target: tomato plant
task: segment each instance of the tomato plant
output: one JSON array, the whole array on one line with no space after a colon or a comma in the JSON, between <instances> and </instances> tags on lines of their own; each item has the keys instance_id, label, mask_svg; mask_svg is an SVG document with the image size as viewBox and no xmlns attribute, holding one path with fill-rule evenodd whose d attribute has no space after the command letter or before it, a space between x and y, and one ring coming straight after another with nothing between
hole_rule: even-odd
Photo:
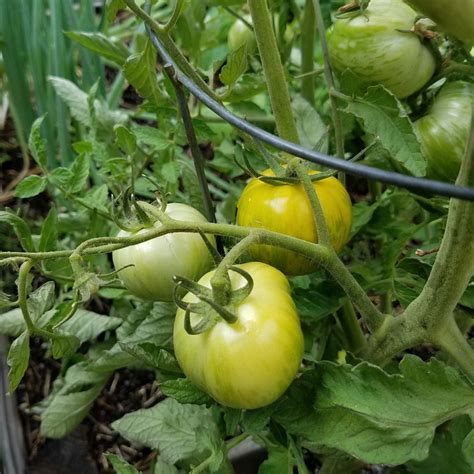
<instances>
[{"instance_id":1,"label":"tomato plant","mask_svg":"<svg viewBox=\"0 0 474 474\"><path fill-rule=\"evenodd\" d=\"M195 279L200 277L212 267L212 257L200 234L180 233L164 235L142 243L113 252L113 261L116 270L120 270L119 277L132 294L144 299L162 301L172 301L174 285L173 276L177 274ZM207 222L205 218L200 212L188 205L177 203L171 203L166 206L166 215L174 219L195 222ZM118 233L118 237L126 237L133 234L123 230ZM145 233L150 229L144 228L137 233ZM155 224L155 228L159 228L161 225L158 220ZM209 235L209 240L215 244L214 238Z\"/></svg>"},{"instance_id":2,"label":"tomato plant","mask_svg":"<svg viewBox=\"0 0 474 474\"><path fill-rule=\"evenodd\" d=\"M230 324L223 320L218 321L210 330L198 335L189 335L184 328L185 310L178 309L174 326L174 349L181 367L189 379L223 405L235 408L255 409L270 404L281 396L295 377L301 362L303 351L303 336L295 306L290 294L289 284L285 276L273 267L259 262L252 262L238 266L250 274L254 284L252 292L232 309L237 317L237 322ZM238 273L230 271L232 289L237 289L245 283L244 278ZM209 287L214 270L201 277L199 284ZM199 300L192 295L188 294L183 300L191 303ZM192 319L200 319L201 315L191 315Z\"/></svg>"},{"instance_id":3,"label":"tomato plant","mask_svg":"<svg viewBox=\"0 0 474 474\"><path fill-rule=\"evenodd\" d=\"M459 81L444 85L439 92L427 114L418 120L414 124L422 143L423 151L428 163L428 174L433 177L450 181L454 181L458 173L466 146L471 118L471 112L474 101L474 84Z\"/></svg>"},{"instance_id":4,"label":"tomato plant","mask_svg":"<svg viewBox=\"0 0 474 474\"><path fill-rule=\"evenodd\" d=\"M364 13L347 18L337 18L328 36L328 45L332 63L337 70L342 71L349 69L363 81L370 85L381 84L398 97L403 98L413 94L426 84L435 71L435 60L431 51L416 34L410 31L414 25L417 13L400 0L372 0Z\"/></svg>"},{"instance_id":5,"label":"tomato plant","mask_svg":"<svg viewBox=\"0 0 474 474\"><path fill-rule=\"evenodd\" d=\"M253 178L243 191L237 205L237 225L261 228L278 232L312 242L318 242L318 237L309 200L301 184L272 185L255 178ZM325 216L332 244L336 251L340 251L348 240L352 221L352 208L349 195L339 181L334 176L314 182L313 186L317 193ZM272 246L258 244L251 247L249 251L252 258L269 264L279 269L287 275L302 275L313 272L318 268L318 264L302 256L290 251ZM269 176L275 174L268 168L262 175ZM315 171L309 173L315 175Z\"/></svg>"}]
</instances>

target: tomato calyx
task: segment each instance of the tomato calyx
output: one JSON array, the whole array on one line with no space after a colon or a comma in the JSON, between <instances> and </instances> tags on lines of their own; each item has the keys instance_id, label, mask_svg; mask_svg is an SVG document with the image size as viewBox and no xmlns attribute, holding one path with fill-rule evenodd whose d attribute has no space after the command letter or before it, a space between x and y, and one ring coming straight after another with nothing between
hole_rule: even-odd
<instances>
[{"instance_id":1,"label":"tomato calyx","mask_svg":"<svg viewBox=\"0 0 474 474\"><path fill-rule=\"evenodd\" d=\"M144 228L152 228L157 221L163 222L166 218L165 212L167 204L166 198L160 193L156 193L158 206L142 201L137 201L131 185L120 195L112 201L112 217L114 222L121 230L132 233L135 233Z\"/></svg>"},{"instance_id":2,"label":"tomato calyx","mask_svg":"<svg viewBox=\"0 0 474 474\"><path fill-rule=\"evenodd\" d=\"M233 324L237 321L237 317L235 313L235 307L251 294L253 287L253 280L249 273L238 267L230 265L227 269L235 272L241 275L246 281L245 285L235 290L230 290L228 300L226 304L221 304L216 301L216 296L213 289L204 286L187 278L179 276L174 276L175 287L173 298L176 305L185 311L184 323L184 327L187 333L191 335L197 335L207 331L222 319L229 324ZM186 301L181 297L182 289L195 296L199 302L190 302ZM200 315L201 318L194 326L191 320L192 313Z\"/></svg>"}]
</instances>

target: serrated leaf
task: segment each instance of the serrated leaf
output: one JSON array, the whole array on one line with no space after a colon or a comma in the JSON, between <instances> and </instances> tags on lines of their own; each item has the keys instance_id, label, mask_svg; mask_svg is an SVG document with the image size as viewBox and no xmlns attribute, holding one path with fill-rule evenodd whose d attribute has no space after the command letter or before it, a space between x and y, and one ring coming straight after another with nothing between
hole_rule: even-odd
<instances>
[{"instance_id":1,"label":"serrated leaf","mask_svg":"<svg viewBox=\"0 0 474 474\"><path fill-rule=\"evenodd\" d=\"M83 191L85 187L87 180L89 176L90 168L90 160L88 156L84 154L82 154L76 157L70 168L71 172L71 177L68 184L68 191L74 194Z\"/></svg>"},{"instance_id":2,"label":"serrated leaf","mask_svg":"<svg viewBox=\"0 0 474 474\"><path fill-rule=\"evenodd\" d=\"M352 221L351 238L359 232L365 225L369 223L373 216L375 212L381 204L381 201L377 201L371 204L364 201L362 201L353 205L352 210L353 219Z\"/></svg>"},{"instance_id":3,"label":"serrated leaf","mask_svg":"<svg viewBox=\"0 0 474 474\"><path fill-rule=\"evenodd\" d=\"M204 392L199 389L186 378L165 381L160 384L160 389L163 394L176 400L181 403L186 403L200 405L205 404L211 401L211 398Z\"/></svg>"},{"instance_id":4,"label":"serrated leaf","mask_svg":"<svg viewBox=\"0 0 474 474\"><path fill-rule=\"evenodd\" d=\"M72 115L78 122L87 127L91 126L91 122L87 103L87 94L76 86L75 84L68 80L60 77L52 76L48 76L49 81L58 95L67 105Z\"/></svg>"},{"instance_id":5,"label":"serrated leaf","mask_svg":"<svg viewBox=\"0 0 474 474\"><path fill-rule=\"evenodd\" d=\"M45 177L36 175L32 175L25 178L16 186L15 191L15 196L19 198L28 198L33 197L41 193L46 189L48 181Z\"/></svg>"},{"instance_id":6,"label":"serrated leaf","mask_svg":"<svg viewBox=\"0 0 474 474\"><path fill-rule=\"evenodd\" d=\"M83 197L77 197L76 199L91 208L100 210L104 212L108 212L106 205L109 201L108 196L108 188L106 184L101 185L93 188Z\"/></svg>"},{"instance_id":7,"label":"serrated leaf","mask_svg":"<svg viewBox=\"0 0 474 474\"><path fill-rule=\"evenodd\" d=\"M54 250L57 244L58 234L58 229L57 212L55 207L53 206L50 210L46 218L43 222L38 250L41 252L47 251Z\"/></svg>"},{"instance_id":8,"label":"serrated leaf","mask_svg":"<svg viewBox=\"0 0 474 474\"><path fill-rule=\"evenodd\" d=\"M0 334L12 337L18 337L26 328L24 320L21 309L16 308L0 315Z\"/></svg>"},{"instance_id":9,"label":"serrated leaf","mask_svg":"<svg viewBox=\"0 0 474 474\"><path fill-rule=\"evenodd\" d=\"M139 474L139 471L133 466L127 462L121 457L115 454L111 453L104 453L107 460L112 466L116 473L117 474Z\"/></svg>"},{"instance_id":10,"label":"serrated leaf","mask_svg":"<svg viewBox=\"0 0 474 474\"><path fill-rule=\"evenodd\" d=\"M6 211L0 211L0 223L4 223L8 224L12 226L17 237L21 245L25 251L32 252L36 250L34 246L32 237L30 229L28 224L23 219L12 212L8 210Z\"/></svg>"},{"instance_id":11,"label":"serrated leaf","mask_svg":"<svg viewBox=\"0 0 474 474\"><path fill-rule=\"evenodd\" d=\"M73 180L73 176L71 170L67 168L63 167L56 167L50 174L50 178L53 184L54 184L60 188L64 188L65 191L69 190L67 189L71 180Z\"/></svg>"},{"instance_id":12,"label":"serrated leaf","mask_svg":"<svg viewBox=\"0 0 474 474\"><path fill-rule=\"evenodd\" d=\"M222 69L220 75L220 80L224 85L231 86L236 83L239 78L245 73L248 67L247 54L247 49L246 45L243 45L228 55L226 65Z\"/></svg>"},{"instance_id":13,"label":"serrated leaf","mask_svg":"<svg viewBox=\"0 0 474 474\"><path fill-rule=\"evenodd\" d=\"M54 393L41 417L41 434L46 437L51 438L58 439L62 438L75 429L82 421L89 411L94 401L99 394L109 377L111 373L97 373L89 370L86 363L74 365L68 369L59 389L56 393Z\"/></svg>"},{"instance_id":14,"label":"serrated leaf","mask_svg":"<svg viewBox=\"0 0 474 474\"><path fill-rule=\"evenodd\" d=\"M472 474L472 469L468 463L463 453L462 444L462 439L456 439L456 435L452 432L453 424L458 420L453 420L452 422L440 427L437 431L433 442L430 448L429 456L423 461L407 463L406 467L411 474L430 474L437 473L441 474L445 473L468 474ZM473 425L467 418L468 429Z\"/></svg>"},{"instance_id":15,"label":"serrated leaf","mask_svg":"<svg viewBox=\"0 0 474 474\"><path fill-rule=\"evenodd\" d=\"M125 77L141 96L156 104L160 104L161 96L157 77L156 64L156 53L150 41L147 39L144 49L141 53L135 54L128 58L123 67L123 72Z\"/></svg>"},{"instance_id":16,"label":"serrated leaf","mask_svg":"<svg viewBox=\"0 0 474 474\"><path fill-rule=\"evenodd\" d=\"M378 367L365 362L354 367L326 362L317 363L315 372L306 374L297 381L274 414L274 418L291 433L306 437L305 445L316 451L322 447L339 449L369 464L402 464L410 460L421 461L427 457L437 427L448 420L464 413L473 415L474 409L474 387L457 371L434 359L427 363L412 355L406 355L400 364L400 374L390 375ZM314 396L314 405L307 401Z\"/></svg>"},{"instance_id":17,"label":"serrated leaf","mask_svg":"<svg viewBox=\"0 0 474 474\"><path fill-rule=\"evenodd\" d=\"M69 31L64 34L82 46L99 55L121 66L124 64L128 56L128 50L121 42L114 42L109 38L101 33L96 32L74 31Z\"/></svg>"},{"instance_id":18,"label":"serrated leaf","mask_svg":"<svg viewBox=\"0 0 474 474\"><path fill-rule=\"evenodd\" d=\"M258 474L287 474L293 472L293 468L295 464L294 458L288 450L282 446L277 445L268 450L268 458L263 462L259 468Z\"/></svg>"},{"instance_id":19,"label":"serrated leaf","mask_svg":"<svg viewBox=\"0 0 474 474\"><path fill-rule=\"evenodd\" d=\"M328 129L315 109L302 96L298 95L292 100L292 109L293 109L299 138L302 146L311 149L317 149L322 152L326 153L328 149Z\"/></svg>"},{"instance_id":20,"label":"serrated leaf","mask_svg":"<svg viewBox=\"0 0 474 474\"><path fill-rule=\"evenodd\" d=\"M142 444L153 449L158 449L163 460L169 464L173 464L181 460L192 458L202 459L208 457L210 449L212 454L217 451L216 447L222 450L223 446L217 427L210 411L203 406L191 405L183 405L169 397L152 408L139 410L126 415L112 424L112 428L117 431L129 441Z\"/></svg>"},{"instance_id":21,"label":"serrated leaf","mask_svg":"<svg viewBox=\"0 0 474 474\"><path fill-rule=\"evenodd\" d=\"M30 354L29 337L28 331L25 331L13 341L10 347L7 358L7 363L10 368L8 375L9 381L9 393L11 394L16 390L28 367Z\"/></svg>"},{"instance_id":22,"label":"serrated leaf","mask_svg":"<svg viewBox=\"0 0 474 474\"><path fill-rule=\"evenodd\" d=\"M29 137L28 145L33 157L35 161L41 168L46 169L47 165L47 160L46 141L41 135L41 127L45 117L44 115L36 119L32 125Z\"/></svg>"},{"instance_id":23,"label":"serrated leaf","mask_svg":"<svg viewBox=\"0 0 474 474\"><path fill-rule=\"evenodd\" d=\"M160 169L160 173L166 182L173 184L177 183L181 175L181 169L180 164L176 161L170 161L163 164Z\"/></svg>"},{"instance_id":24,"label":"serrated leaf","mask_svg":"<svg viewBox=\"0 0 474 474\"><path fill-rule=\"evenodd\" d=\"M366 94L362 97L356 97L348 103L344 111L352 114L362 120L364 128L367 132L378 138L382 146L391 154L392 158L401 164L415 176L426 176L426 163L421 152L421 146L414 131L412 124L403 107L393 94L388 91L382 86L368 87Z\"/></svg>"},{"instance_id":25,"label":"serrated leaf","mask_svg":"<svg viewBox=\"0 0 474 474\"><path fill-rule=\"evenodd\" d=\"M154 150L159 151L168 149L171 145L170 141L161 130L152 127L146 126L134 126L133 131L138 141L153 148Z\"/></svg>"},{"instance_id":26,"label":"serrated leaf","mask_svg":"<svg viewBox=\"0 0 474 474\"><path fill-rule=\"evenodd\" d=\"M131 155L135 152L136 148L136 141L135 136L128 128L123 125L119 124L114 127L114 131L116 136L118 145L125 154Z\"/></svg>"},{"instance_id":27,"label":"serrated leaf","mask_svg":"<svg viewBox=\"0 0 474 474\"><path fill-rule=\"evenodd\" d=\"M174 466L167 463L160 459L158 459L154 469L153 474L179 474L183 473L184 474L184 471L179 470Z\"/></svg>"},{"instance_id":28,"label":"serrated leaf","mask_svg":"<svg viewBox=\"0 0 474 474\"><path fill-rule=\"evenodd\" d=\"M35 321L53 306L55 299L55 283L52 281L48 281L42 285L30 294L27 301L28 309L31 317L33 321Z\"/></svg>"},{"instance_id":29,"label":"serrated leaf","mask_svg":"<svg viewBox=\"0 0 474 474\"><path fill-rule=\"evenodd\" d=\"M145 342L138 344L129 344L119 343L121 349L127 352L143 362L147 365L161 371L176 373L181 374L182 372L176 359L171 353L150 342Z\"/></svg>"},{"instance_id":30,"label":"serrated leaf","mask_svg":"<svg viewBox=\"0 0 474 474\"><path fill-rule=\"evenodd\" d=\"M80 345L80 341L75 335L57 331L52 339L52 352L53 358L58 359L71 356L76 352Z\"/></svg>"}]
</instances>

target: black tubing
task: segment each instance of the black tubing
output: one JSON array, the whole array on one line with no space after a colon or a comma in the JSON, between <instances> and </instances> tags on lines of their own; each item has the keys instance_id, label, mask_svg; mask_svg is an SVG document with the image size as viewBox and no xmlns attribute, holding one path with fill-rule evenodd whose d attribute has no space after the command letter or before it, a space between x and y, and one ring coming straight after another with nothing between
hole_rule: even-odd
<instances>
[{"instance_id":1,"label":"black tubing","mask_svg":"<svg viewBox=\"0 0 474 474\"><path fill-rule=\"evenodd\" d=\"M181 71L151 29L146 25L148 35L165 65L171 65L175 72L176 79L212 111L230 124L256 138L283 151L323 166L400 187L406 188L417 193L429 193L449 197L453 197L474 202L474 189L459 186L434 180L414 177L394 172L387 171L361 164L348 161L316 151L309 150L301 146L278 137L258 127L235 115L201 89Z\"/></svg>"}]
</instances>

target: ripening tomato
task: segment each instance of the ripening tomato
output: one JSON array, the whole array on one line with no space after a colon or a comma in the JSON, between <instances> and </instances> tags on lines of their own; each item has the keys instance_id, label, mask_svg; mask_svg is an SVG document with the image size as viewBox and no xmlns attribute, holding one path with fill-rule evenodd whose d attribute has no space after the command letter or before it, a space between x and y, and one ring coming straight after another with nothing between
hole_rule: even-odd
<instances>
[{"instance_id":1,"label":"ripening tomato","mask_svg":"<svg viewBox=\"0 0 474 474\"><path fill-rule=\"evenodd\" d=\"M174 288L173 276L178 275L193 279L198 279L213 266L213 259L205 243L200 235L196 233L170 233L133 246L126 247L113 252L114 269L118 270L128 265L134 265L120 271L118 275L124 284L131 293L143 299L163 301L172 301ZM200 212L188 205L177 203L169 203L166 208L166 214L176 220L194 222L208 222ZM133 235L121 230L117 236L121 237ZM214 236L208 236L209 240L215 245ZM150 229L141 229L139 233L146 233ZM157 221L154 226L158 228L162 225Z\"/></svg>"},{"instance_id":2,"label":"ripening tomato","mask_svg":"<svg viewBox=\"0 0 474 474\"><path fill-rule=\"evenodd\" d=\"M363 14L353 17L336 19L334 24L328 35L328 46L332 64L339 71L350 70L364 82L370 85L381 84L399 98L404 98L414 93L426 84L434 73L436 65L434 56L429 49L415 33L398 30L409 30L413 27L417 13L401 0L372 0Z\"/></svg>"},{"instance_id":3,"label":"ripening tomato","mask_svg":"<svg viewBox=\"0 0 474 474\"><path fill-rule=\"evenodd\" d=\"M422 150L428 165L428 176L449 181L454 181L458 174L467 142L471 118L471 110L474 103L474 84L460 81L444 85L436 97L430 109L426 115L416 121L414 125L422 144Z\"/></svg>"},{"instance_id":4,"label":"ripening tomato","mask_svg":"<svg viewBox=\"0 0 474 474\"><path fill-rule=\"evenodd\" d=\"M312 242L319 241L310 203L302 184L275 185L267 184L253 177L244 189L237 204L237 225L261 228L281 233ZM340 182L334 176L313 183L321 204L328 228L332 244L336 251L340 251L347 241L350 233L352 221L352 207L349 195ZM314 272L319 267L316 263L291 251L268 245L258 245L250 246L249 253L253 259L267 263L277 268L287 275L302 275ZM274 176L273 170L268 169L262 173L268 176ZM310 174L314 174L318 171L311 171Z\"/></svg>"},{"instance_id":5,"label":"ripening tomato","mask_svg":"<svg viewBox=\"0 0 474 474\"><path fill-rule=\"evenodd\" d=\"M238 320L231 324L222 319L206 332L196 335L189 335L184 328L185 312L179 308L177 312L174 327L174 348L177 359L185 375L197 386L206 392L222 405L235 408L254 409L270 404L283 394L294 378L302 361L304 342L299 320L286 277L279 271L268 265L258 262L237 265L250 274L254 283L251 293L232 309ZM239 274L230 270L229 274L233 290L245 286L246 280ZM210 288L210 281L215 271L211 271L202 277L199 283ZM198 302L197 297L188 293L183 300L189 302ZM201 315L191 314L191 320L193 325L200 321Z\"/></svg>"},{"instance_id":6,"label":"ripening tomato","mask_svg":"<svg viewBox=\"0 0 474 474\"><path fill-rule=\"evenodd\" d=\"M445 31L451 34L457 38L469 44L474 44L474 0L404 0L414 8L431 19L436 23Z\"/></svg>"}]
</instances>

